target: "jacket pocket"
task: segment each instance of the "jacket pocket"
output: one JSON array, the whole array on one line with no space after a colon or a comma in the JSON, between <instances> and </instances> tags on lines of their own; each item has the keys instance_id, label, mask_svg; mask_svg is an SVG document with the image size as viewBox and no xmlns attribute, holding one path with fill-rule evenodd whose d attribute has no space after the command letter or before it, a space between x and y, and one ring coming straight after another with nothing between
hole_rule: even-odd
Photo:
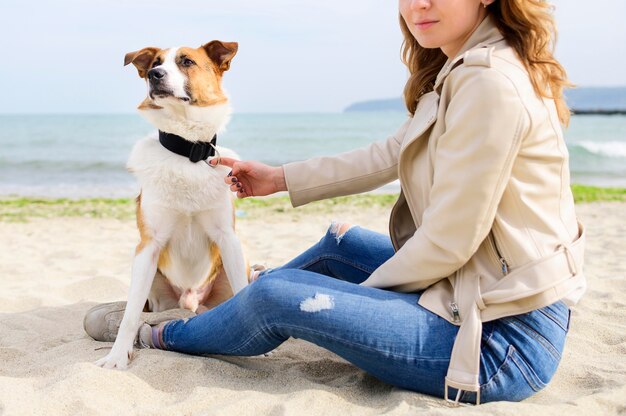
<instances>
[{"instance_id":1,"label":"jacket pocket","mask_svg":"<svg viewBox=\"0 0 626 416\"><path fill-rule=\"evenodd\" d=\"M497 244L495 236L493 229L492 229L489 234L487 238L488 242L490 256L492 260L501 271L502 275L506 275L509 273L510 269L509 261L505 258Z\"/></svg>"}]
</instances>

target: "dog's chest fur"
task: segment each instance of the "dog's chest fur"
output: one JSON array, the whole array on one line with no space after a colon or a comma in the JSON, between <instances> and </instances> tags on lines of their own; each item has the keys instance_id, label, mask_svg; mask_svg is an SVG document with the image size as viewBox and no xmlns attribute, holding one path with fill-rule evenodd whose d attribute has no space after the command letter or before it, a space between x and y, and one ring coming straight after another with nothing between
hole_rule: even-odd
<instances>
[{"instance_id":1,"label":"dog's chest fur","mask_svg":"<svg viewBox=\"0 0 626 416\"><path fill-rule=\"evenodd\" d=\"M225 200L230 200L230 191L222 179L228 174L228 168L223 166L211 167L203 161L192 163L186 158L173 153L166 149L160 144L156 135L151 135L136 143L127 162L127 167L137 178L141 186L143 195L153 201L158 201L159 205L174 209L179 212L191 213L209 210L218 206L223 206ZM236 154L228 149L218 147L219 155L238 158Z\"/></svg>"}]
</instances>

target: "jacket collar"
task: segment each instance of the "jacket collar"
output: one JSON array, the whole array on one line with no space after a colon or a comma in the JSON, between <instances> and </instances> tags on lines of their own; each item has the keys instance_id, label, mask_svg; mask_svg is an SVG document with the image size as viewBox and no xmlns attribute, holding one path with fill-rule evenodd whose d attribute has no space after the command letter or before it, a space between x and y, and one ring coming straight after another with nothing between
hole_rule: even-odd
<instances>
[{"instance_id":1,"label":"jacket collar","mask_svg":"<svg viewBox=\"0 0 626 416\"><path fill-rule=\"evenodd\" d=\"M443 81L460 60L464 57L465 53L471 49L496 43L504 38L498 29L491 15L487 15L484 19L471 35L461 48L454 58L449 58L444 65L437 76L434 89L436 90Z\"/></svg>"}]
</instances>

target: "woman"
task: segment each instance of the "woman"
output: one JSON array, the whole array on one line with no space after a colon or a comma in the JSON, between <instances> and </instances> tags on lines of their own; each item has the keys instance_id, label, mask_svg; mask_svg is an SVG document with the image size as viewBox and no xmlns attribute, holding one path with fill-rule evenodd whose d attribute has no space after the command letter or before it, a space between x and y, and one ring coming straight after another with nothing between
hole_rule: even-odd
<instances>
[{"instance_id":1,"label":"woman","mask_svg":"<svg viewBox=\"0 0 626 416\"><path fill-rule=\"evenodd\" d=\"M583 234L576 219L569 181L568 156L559 124L568 122L568 111L561 93L567 83L565 72L551 54L553 23L547 3L537 0L399 0L400 22L404 36L403 58L411 73L403 95L411 117L387 140L348 153L272 167L254 161L221 160L233 169L226 181L239 197L259 196L287 190L294 206L325 198L368 191L399 178L402 191L390 217L390 237L345 224L334 224L320 242L281 268L261 271L254 282L227 302L192 319L142 327L141 340L149 346L195 354L258 355L272 350L290 337L301 338L328 349L384 381L400 387L463 402L525 399L548 384L558 365L569 325L569 307L579 300L586 287L582 270Z\"/></svg>"}]
</instances>

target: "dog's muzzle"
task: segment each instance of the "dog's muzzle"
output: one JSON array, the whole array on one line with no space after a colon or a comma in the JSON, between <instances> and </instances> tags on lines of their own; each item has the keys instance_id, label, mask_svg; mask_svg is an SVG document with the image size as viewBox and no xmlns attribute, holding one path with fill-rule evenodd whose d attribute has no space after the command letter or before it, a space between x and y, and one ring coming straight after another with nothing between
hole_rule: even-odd
<instances>
[{"instance_id":1,"label":"dog's muzzle","mask_svg":"<svg viewBox=\"0 0 626 416\"><path fill-rule=\"evenodd\" d=\"M173 91L168 87L166 82L167 70L157 67L148 71L148 77L150 88L149 94L151 98L160 97L172 97L180 100L186 102L190 102L190 98L185 96L180 97L175 95Z\"/></svg>"},{"instance_id":2,"label":"dog's muzzle","mask_svg":"<svg viewBox=\"0 0 626 416\"><path fill-rule=\"evenodd\" d=\"M164 69L160 68L154 68L148 71L148 77L149 81L153 84L159 84L161 80L165 77L167 73Z\"/></svg>"}]
</instances>

